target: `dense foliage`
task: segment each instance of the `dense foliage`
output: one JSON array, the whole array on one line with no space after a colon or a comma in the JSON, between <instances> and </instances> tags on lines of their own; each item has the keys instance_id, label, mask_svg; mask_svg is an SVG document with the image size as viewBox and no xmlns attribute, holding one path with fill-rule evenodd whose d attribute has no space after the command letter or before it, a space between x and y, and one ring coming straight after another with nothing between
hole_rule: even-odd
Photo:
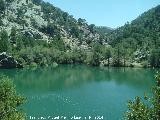
<instances>
[{"instance_id":1,"label":"dense foliage","mask_svg":"<svg viewBox=\"0 0 160 120\"><path fill-rule=\"evenodd\" d=\"M10 42L9 44L9 38L8 33L4 30L0 32L0 52L5 52L9 51L10 47L9 49Z\"/></svg>"},{"instance_id":2,"label":"dense foliage","mask_svg":"<svg viewBox=\"0 0 160 120\"><path fill-rule=\"evenodd\" d=\"M145 96L145 103L141 101L142 100L138 97L136 97L135 101L129 101L128 105L129 111L126 112L126 117L125 115L126 120L159 120L160 118L160 74L157 74L155 78L156 78L156 85L153 89L153 97L151 98L147 98L149 97Z\"/></svg>"},{"instance_id":3,"label":"dense foliage","mask_svg":"<svg viewBox=\"0 0 160 120\"><path fill-rule=\"evenodd\" d=\"M93 49L90 51L86 51L74 49L73 51L69 50L65 45L61 39L57 40L53 40L50 44L48 44L44 41L35 41L31 39L24 38L22 37L24 36L18 36L17 40L16 38L16 43L12 53L13 53L15 57L25 65L30 65L33 63L42 66L46 66L51 65L56 62L57 63L63 64L67 64L82 63L90 65L95 65L95 66L99 65L99 61L102 59L108 59L108 62L111 55L110 49L107 47L100 45L93 46Z\"/></svg>"},{"instance_id":4,"label":"dense foliage","mask_svg":"<svg viewBox=\"0 0 160 120\"><path fill-rule=\"evenodd\" d=\"M127 23L123 26L117 29L107 36L106 40L113 48L118 49L120 51L127 50L125 51L126 55L126 59L130 59L130 61L135 61L141 63L145 63L147 67L149 65L153 67L160 67L160 51L159 53L160 45L160 5L144 13L136 19L130 23Z\"/></svg>"},{"instance_id":5,"label":"dense foliage","mask_svg":"<svg viewBox=\"0 0 160 120\"><path fill-rule=\"evenodd\" d=\"M18 107L24 103L25 99L16 93L15 87L11 81L8 77L1 77L0 80L0 120L23 120L25 119L25 115Z\"/></svg>"},{"instance_id":6,"label":"dense foliage","mask_svg":"<svg viewBox=\"0 0 160 120\"><path fill-rule=\"evenodd\" d=\"M22 27L20 28L12 27L11 31L7 30L8 31L2 30L0 32L0 52L8 52L25 65L37 64L38 65L49 65L56 62L61 64L72 63L83 63L88 65L103 66L127 66L131 67L135 66L146 67L160 67L160 33L159 35L160 27L160 20L159 22L160 14L160 5L146 12L140 16L135 20L121 27L114 30L106 27L97 27L93 24L89 25L85 20L80 18L77 20L67 13L49 3L44 2L41 0L32 0L32 3L27 0L26 4L17 8L15 13L18 19L8 16L7 18L10 23L14 22ZM8 0L6 1L0 0L0 8L1 14L5 13L6 5L8 10L10 9L8 5L15 1L13 0ZM37 17L40 18L44 19L39 22L37 21L36 17L32 16L28 16L28 10L32 11L32 13L36 12ZM4 27L7 25L3 25L4 20L0 20L0 26ZM41 25L41 22L46 22L46 24ZM30 17L29 20L26 18ZM2 19L2 14L0 16Z\"/></svg>"}]
</instances>

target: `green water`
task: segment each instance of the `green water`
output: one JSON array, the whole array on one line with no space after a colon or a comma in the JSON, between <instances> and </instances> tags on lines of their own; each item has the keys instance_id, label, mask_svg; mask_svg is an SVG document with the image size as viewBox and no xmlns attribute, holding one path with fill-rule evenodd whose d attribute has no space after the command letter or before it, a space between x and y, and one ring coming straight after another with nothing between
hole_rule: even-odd
<instances>
[{"instance_id":1,"label":"green water","mask_svg":"<svg viewBox=\"0 0 160 120\"><path fill-rule=\"evenodd\" d=\"M151 88L154 83L154 75L156 72L156 70L149 69L145 69L127 68L126 69L120 68L106 68L90 67L78 65L61 65L56 68L50 68L24 69L4 70L0 70L0 72L14 79L14 83L16 84L18 92L22 94L27 97L28 101L23 107L27 114L29 120L31 115L37 118L39 117L48 117L65 116L69 120L73 116L80 116L82 120L88 119L89 115L92 120L96 119L93 117L101 116L105 120L118 120L122 118L123 114L127 108L126 106L127 100L132 99L136 96L143 96L145 92L151 95Z\"/></svg>"}]
</instances>

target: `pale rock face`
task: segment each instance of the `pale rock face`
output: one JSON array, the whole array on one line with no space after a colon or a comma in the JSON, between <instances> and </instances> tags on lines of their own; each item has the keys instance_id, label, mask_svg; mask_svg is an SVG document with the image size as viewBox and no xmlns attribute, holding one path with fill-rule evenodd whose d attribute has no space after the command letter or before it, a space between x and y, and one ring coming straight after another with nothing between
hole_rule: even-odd
<instances>
[{"instance_id":1,"label":"pale rock face","mask_svg":"<svg viewBox=\"0 0 160 120\"><path fill-rule=\"evenodd\" d=\"M37 15L38 16L33 16L33 17L38 24L40 26L45 25L43 26L47 26L47 22L41 17Z\"/></svg>"},{"instance_id":2,"label":"pale rock face","mask_svg":"<svg viewBox=\"0 0 160 120\"><path fill-rule=\"evenodd\" d=\"M43 26L42 25L46 26L47 24L47 23L42 17L43 13L41 11L41 7L39 6L33 5L33 8L31 9L27 7L29 6L27 5L32 4L31 0L28 0L28 4L26 1L27 0L16 0L16 1L10 4L9 8L6 13L8 14L2 19L4 26L2 27L0 27L1 30L4 29L8 32L9 35L11 32L12 27L16 27L16 29L21 29L22 31L20 32L24 33L25 31L32 30L33 33L41 35L42 40L44 40L48 41L48 36L31 26L31 22L30 18L36 19L35 20L39 26ZM23 26L13 21L9 21L10 18L13 19L17 20L18 18L16 14L17 13L17 9L23 7L21 6L26 6L27 11L26 12L23 17L26 22L28 25L29 26L25 26L23 30ZM40 14L40 15L38 14L39 12Z\"/></svg>"},{"instance_id":3,"label":"pale rock face","mask_svg":"<svg viewBox=\"0 0 160 120\"><path fill-rule=\"evenodd\" d=\"M16 0L10 4L7 11L5 17L1 19L3 20L4 26L0 26L0 30L5 29L8 33L10 35L12 27L16 27L17 30L21 30L19 34L27 32L32 36L33 35L39 35L40 37L35 40L43 40L49 43L49 42L53 39L46 34L41 32L40 31L39 29L34 27L34 25L32 25L33 19L34 21L38 27L47 26L48 22L43 17L43 13L41 7L42 6L38 6L32 3L32 0ZM83 34L80 39L82 40L79 40L79 38L75 38L68 33L69 32L64 29L64 26L60 26L58 23L56 26L60 31L60 35L66 45L70 46L71 50L78 49L86 50L90 49L90 48L86 42L87 40L94 41L98 41L100 37L99 34L94 34L90 32L87 25L82 26L78 26L79 30L82 31ZM26 24L21 23L23 24L16 23L19 19L17 15L18 11L18 9L23 9L24 12L22 20L23 19L25 23ZM56 19L55 22L53 19L49 19L50 23L55 23ZM30 32L31 31L33 32Z\"/></svg>"}]
</instances>

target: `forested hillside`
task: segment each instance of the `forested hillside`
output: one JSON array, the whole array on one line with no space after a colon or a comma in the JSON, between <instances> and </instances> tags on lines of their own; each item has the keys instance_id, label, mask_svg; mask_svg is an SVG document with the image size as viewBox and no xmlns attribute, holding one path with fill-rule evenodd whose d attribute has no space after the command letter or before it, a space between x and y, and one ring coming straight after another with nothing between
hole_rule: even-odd
<instances>
[{"instance_id":1,"label":"forested hillside","mask_svg":"<svg viewBox=\"0 0 160 120\"><path fill-rule=\"evenodd\" d=\"M131 23L127 23L126 25L119 28L115 30L105 27L97 27L93 24L89 25L86 20L80 18L77 20L72 16L58 8L49 3L44 2L40 0L0 0L0 54L0 67L4 67L8 64L7 68L20 66L19 67L28 65L35 66L39 65L42 66L55 65L56 63L61 64L71 64L75 63L99 66L142 66L146 67L151 66L156 67L160 67L160 61L159 57L160 52L159 48L160 44L160 5L154 8L143 14L138 18Z\"/></svg>"},{"instance_id":2,"label":"forested hillside","mask_svg":"<svg viewBox=\"0 0 160 120\"><path fill-rule=\"evenodd\" d=\"M82 63L95 65L99 65L99 60L95 61L94 59L100 59L95 56L93 50L99 43L103 44L103 40L98 33L94 30L95 24L88 25L86 21L80 18L77 20L73 18L73 16L48 3L44 2L40 0L0 0L0 43L1 41L0 48L0 52L6 52L11 55L24 65L48 65L56 62L59 63ZM1 60L1 66L5 65L7 61Z\"/></svg>"},{"instance_id":3,"label":"forested hillside","mask_svg":"<svg viewBox=\"0 0 160 120\"><path fill-rule=\"evenodd\" d=\"M121 64L123 63L118 63L123 59L124 63L125 61L129 61L133 63L141 63L142 65L148 67L146 66L160 67L160 5L144 13L130 23L127 23L123 26L117 29L107 36L106 42L108 42L117 52L117 56L116 56L119 61L117 61L117 64Z\"/></svg>"}]
</instances>

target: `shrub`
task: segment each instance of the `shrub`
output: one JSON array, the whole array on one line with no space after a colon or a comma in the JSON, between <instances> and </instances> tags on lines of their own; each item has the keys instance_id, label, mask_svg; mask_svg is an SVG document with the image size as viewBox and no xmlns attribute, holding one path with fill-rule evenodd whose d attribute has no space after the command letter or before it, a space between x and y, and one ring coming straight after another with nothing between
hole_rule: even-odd
<instances>
[{"instance_id":1,"label":"shrub","mask_svg":"<svg viewBox=\"0 0 160 120\"><path fill-rule=\"evenodd\" d=\"M138 97L136 97L135 101L129 101L128 105L128 109L130 109L126 112L125 117L126 120L160 120L160 74L158 73L155 78L157 83L153 90L153 96L154 97L150 98L145 97L145 102L147 103L142 102L140 98Z\"/></svg>"},{"instance_id":2,"label":"shrub","mask_svg":"<svg viewBox=\"0 0 160 120\"><path fill-rule=\"evenodd\" d=\"M16 93L15 87L11 81L8 77L4 77L4 76L0 78L0 120L23 120L25 119L25 115L18 107L24 103L25 102L25 98L24 98Z\"/></svg>"}]
</instances>

